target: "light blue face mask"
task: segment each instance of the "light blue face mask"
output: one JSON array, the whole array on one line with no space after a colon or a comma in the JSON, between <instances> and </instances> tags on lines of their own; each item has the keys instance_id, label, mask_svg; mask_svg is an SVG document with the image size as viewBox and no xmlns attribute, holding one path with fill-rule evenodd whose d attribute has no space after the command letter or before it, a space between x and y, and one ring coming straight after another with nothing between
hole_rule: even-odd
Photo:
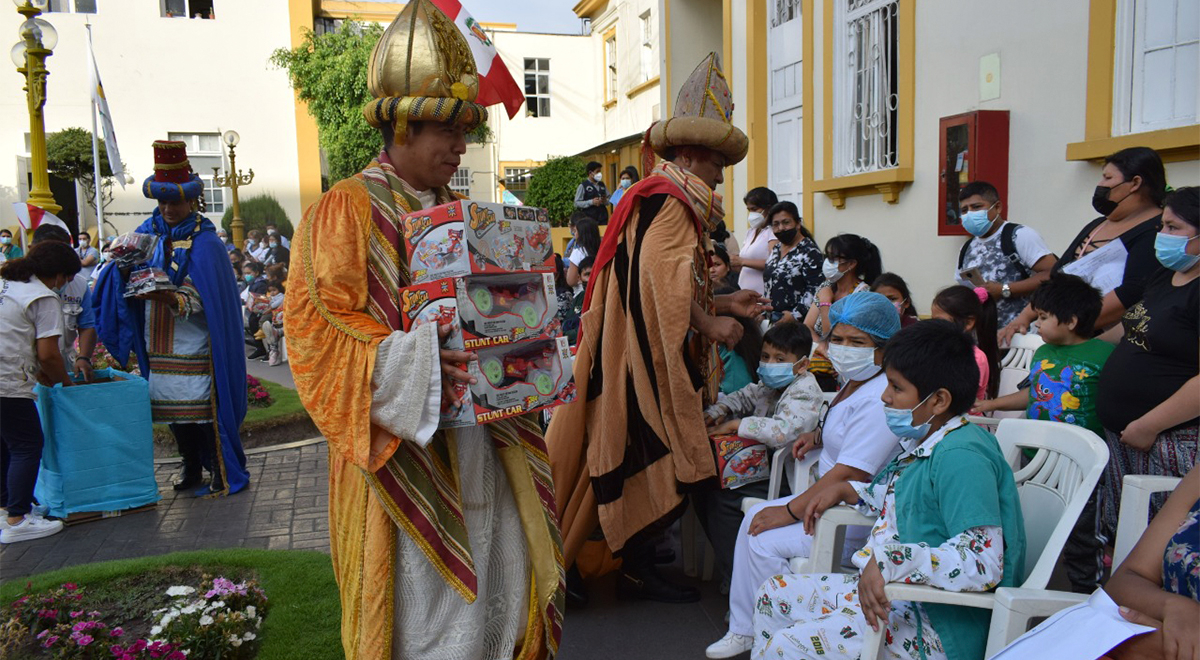
<instances>
[{"instance_id":1,"label":"light blue face mask","mask_svg":"<svg viewBox=\"0 0 1200 660\"><path fill-rule=\"evenodd\" d=\"M1200 235L1189 238L1181 236L1163 233L1158 233L1155 239L1155 251L1158 261L1167 268L1178 272L1184 272L1193 267L1200 259L1200 255L1193 255L1186 252L1187 243L1200 237Z\"/></svg>"},{"instance_id":2,"label":"light blue face mask","mask_svg":"<svg viewBox=\"0 0 1200 660\"><path fill-rule=\"evenodd\" d=\"M994 223L988 216L988 212L996 205L994 204L987 209L983 209L970 211L962 215L962 224L964 229L974 236L981 237L985 235Z\"/></svg>"},{"instance_id":3,"label":"light blue face mask","mask_svg":"<svg viewBox=\"0 0 1200 660\"><path fill-rule=\"evenodd\" d=\"M783 389L790 385L796 377L793 371L794 363L761 363L757 370L760 379L763 384L774 389Z\"/></svg>"},{"instance_id":4,"label":"light blue face mask","mask_svg":"<svg viewBox=\"0 0 1200 660\"><path fill-rule=\"evenodd\" d=\"M911 409L899 409L887 407L884 408L886 423L893 434L901 438L920 440L924 438L929 432L933 415L924 423L919 425L913 425L913 412L926 402L935 393L932 393Z\"/></svg>"}]
</instances>

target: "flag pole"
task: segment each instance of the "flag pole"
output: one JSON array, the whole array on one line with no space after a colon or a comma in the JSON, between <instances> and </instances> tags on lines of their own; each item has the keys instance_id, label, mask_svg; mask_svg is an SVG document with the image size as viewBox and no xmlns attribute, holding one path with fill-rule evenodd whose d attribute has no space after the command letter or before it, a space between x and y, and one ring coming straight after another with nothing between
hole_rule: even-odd
<instances>
[{"instance_id":1,"label":"flag pole","mask_svg":"<svg viewBox=\"0 0 1200 660\"><path fill-rule=\"evenodd\" d=\"M96 114L99 112L96 103L94 88L91 95L90 112L92 123L92 150L94 169L94 183L95 205L97 224L97 245L103 245L104 235L104 221L103 214L101 168L99 157ZM98 83L95 79L96 66L93 49L90 20L86 25L89 44L89 61L91 68L89 75L93 89Z\"/></svg>"}]
</instances>

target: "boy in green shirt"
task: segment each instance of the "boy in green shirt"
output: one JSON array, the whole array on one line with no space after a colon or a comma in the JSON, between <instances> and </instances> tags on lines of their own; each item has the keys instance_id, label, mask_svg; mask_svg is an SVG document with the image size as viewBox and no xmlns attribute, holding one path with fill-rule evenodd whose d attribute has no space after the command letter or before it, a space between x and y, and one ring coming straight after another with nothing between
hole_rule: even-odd
<instances>
[{"instance_id":1,"label":"boy in green shirt","mask_svg":"<svg viewBox=\"0 0 1200 660\"><path fill-rule=\"evenodd\" d=\"M931 320L917 323L897 333L886 347L882 363L888 383L881 397L888 428L901 439L902 453L869 483L846 482L808 499L802 512L792 512L810 531L823 511L843 501L856 505L862 513L878 517L864 548L853 556L859 575L784 575L771 578L760 588L754 615L755 640L752 657L850 659L859 657L864 627L883 631L884 643L894 656L946 660L982 659L991 612L968 607L888 601L883 588L887 582L922 584L949 591L985 591L1022 582L1026 542L1021 507L1012 472L992 434L966 421L980 378L972 340L949 321Z\"/></svg>"},{"instance_id":2,"label":"boy in green shirt","mask_svg":"<svg viewBox=\"0 0 1200 660\"><path fill-rule=\"evenodd\" d=\"M1115 346L1093 336L1095 322L1101 312L1102 300L1099 292L1080 277L1058 273L1039 286L1032 296L1031 305L1038 315L1038 332L1046 343L1035 352L1032 361L1028 387L996 399L976 402L976 410L983 412L998 410L1025 410L1027 418L1061 422L1085 427L1104 439L1104 433L1095 406L1101 370ZM1065 546L1063 555L1069 580L1075 593L1092 593L1099 585L1103 570L1103 546L1105 541L1099 528L1094 492Z\"/></svg>"}]
</instances>

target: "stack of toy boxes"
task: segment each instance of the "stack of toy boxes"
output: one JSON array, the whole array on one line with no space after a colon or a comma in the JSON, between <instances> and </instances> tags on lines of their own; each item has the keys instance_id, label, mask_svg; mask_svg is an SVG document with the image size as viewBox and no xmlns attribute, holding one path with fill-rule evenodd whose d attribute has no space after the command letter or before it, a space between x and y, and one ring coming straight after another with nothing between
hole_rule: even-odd
<instances>
[{"instance_id":1,"label":"stack of toy boxes","mask_svg":"<svg viewBox=\"0 0 1200 660\"><path fill-rule=\"evenodd\" d=\"M461 200L404 216L402 223L412 283L398 292L404 331L426 323L451 324L453 329L445 347L477 353L478 358L467 367L478 383L470 386L459 384L457 392L469 405L443 408L440 427L472 426L550 407L573 400L572 357L559 320L549 222L544 209Z\"/></svg>"}]
</instances>

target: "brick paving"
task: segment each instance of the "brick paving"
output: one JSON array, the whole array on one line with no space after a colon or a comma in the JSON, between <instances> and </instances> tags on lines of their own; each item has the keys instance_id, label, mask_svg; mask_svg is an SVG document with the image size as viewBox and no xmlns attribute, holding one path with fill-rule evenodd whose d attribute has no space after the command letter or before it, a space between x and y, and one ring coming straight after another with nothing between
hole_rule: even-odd
<instances>
[{"instance_id":1,"label":"brick paving","mask_svg":"<svg viewBox=\"0 0 1200 660\"><path fill-rule=\"evenodd\" d=\"M0 547L0 581L77 564L161 554L182 550L236 547L280 549L313 549L329 552L327 502L328 492L326 447L324 441L304 446L264 451L247 455L252 482L247 490L225 498L204 499L174 492L169 483L178 469L177 461L156 464L156 474L162 498L153 510L69 526L56 536Z\"/></svg>"}]
</instances>

